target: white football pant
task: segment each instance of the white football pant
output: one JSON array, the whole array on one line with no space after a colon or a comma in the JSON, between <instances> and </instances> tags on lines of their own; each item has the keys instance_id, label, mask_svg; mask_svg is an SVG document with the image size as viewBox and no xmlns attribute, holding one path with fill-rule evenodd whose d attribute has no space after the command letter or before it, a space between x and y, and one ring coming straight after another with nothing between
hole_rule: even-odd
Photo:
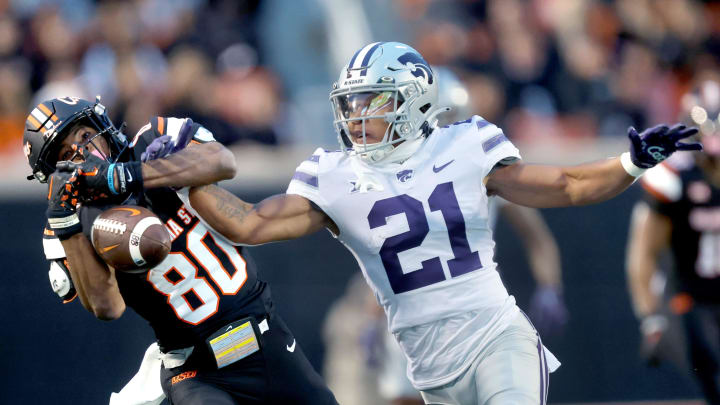
<instances>
[{"instance_id":1,"label":"white football pant","mask_svg":"<svg viewBox=\"0 0 720 405\"><path fill-rule=\"evenodd\" d=\"M549 380L549 372L544 348L536 332L524 314L520 313L512 323L482 351L465 372L453 382L438 388L422 391L422 396L426 404L458 405L545 405Z\"/></svg>"}]
</instances>

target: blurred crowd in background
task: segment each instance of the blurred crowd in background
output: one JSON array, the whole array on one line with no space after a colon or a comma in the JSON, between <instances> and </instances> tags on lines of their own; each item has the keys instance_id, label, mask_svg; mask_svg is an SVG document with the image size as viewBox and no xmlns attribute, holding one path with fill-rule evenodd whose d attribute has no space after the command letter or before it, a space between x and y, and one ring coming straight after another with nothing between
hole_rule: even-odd
<instances>
[{"instance_id":1,"label":"blurred crowd in background","mask_svg":"<svg viewBox=\"0 0 720 405\"><path fill-rule=\"evenodd\" d=\"M152 115L189 116L212 131L218 140L228 145L251 142L269 145L316 144L331 148L336 147L327 97L338 71L355 51L368 42L395 40L412 44L433 66L449 68L467 85L470 111L500 125L513 140L527 142L550 137L561 139L624 136L628 125L641 127L677 119L682 109L682 96L700 76L717 75L720 56L720 2L696 0L148 0L119 1L63 0L4 0L0 2L0 161L22 155L20 146L25 117L33 105L46 98L76 96L92 99L99 93L116 124L127 122L127 134L134 134Z\"/></svg>"}]
</instances>

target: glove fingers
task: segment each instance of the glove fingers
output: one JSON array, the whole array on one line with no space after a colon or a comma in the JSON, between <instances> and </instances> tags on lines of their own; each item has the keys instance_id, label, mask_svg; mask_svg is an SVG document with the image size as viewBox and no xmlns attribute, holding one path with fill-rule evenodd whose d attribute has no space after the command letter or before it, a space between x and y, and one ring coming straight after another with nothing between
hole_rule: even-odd
<instances>
[{"instance_id":1,"label":"glove fingers","mask_svg":"<svg viewBox=\"0 0 720 405\"><path fill-rule=\"evenodd\" d=\"M75 171L78 165L75 163L70 161L61 161L56 164L56 170L60 172L70 172Z\"/></svg>"},{"instance_id":2,"label":"glove fingers","mask_svg":"<svg viewBox=\"0 0 720 405\"><path fill-rule=\"evenodd\" d=\"M699 143L689 143L691 144L677 142L675 145L678 151L699 151L703 149L702 145Z\"/></svg>"},{"instance_id":3,"label":"glove fingers","mask_svg":"<svg viewBox=\"0 0 720 405\"><path fill-rule=\"evenodd\" d=\"M679 140L689 137L696 134L699 130L695 127L687 128L682 127L684 128L678 130L676 134L673 135L673 137L676 141Z\"/></svg>"},{"instance_id":4,"label":"glove fingers","mask_svg":"<svg viewBox=\"0 0 720 405\"><path fill-rule=\"evenodd\" d=\"M181 127L175 144L171 150L171 153L174 153L185 148L188 145L192 138L191 133L192 132L193 120L190 118L186 118L185 122L183 123Z\"/></svg>"}]
</instances>

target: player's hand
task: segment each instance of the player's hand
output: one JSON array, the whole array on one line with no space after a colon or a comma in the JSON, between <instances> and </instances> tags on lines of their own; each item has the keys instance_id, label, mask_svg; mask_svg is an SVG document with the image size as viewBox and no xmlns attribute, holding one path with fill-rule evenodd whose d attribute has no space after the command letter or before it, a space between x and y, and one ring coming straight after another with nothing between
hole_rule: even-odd
<instances>
[{"instance_id":1,"label":"player's hand","mask_svg":"<svg viewBox=\"0 0 720 405\"><path fill-rule=\"evenodd\" d=\"M79 200L78 181L78 176L77 171L67 172L61 172L55 171L50 177L48 184L48 207L46 213L49 225L55 233L61 239L65 239L82 231L82 227L77 214L76 206Z\"/></svg>"},{"instance_id":2,"label":"player's hand","mask_svg":"<svg viewBox=\"0 0 720 405\"><path fill-rule=\"evenodd\" d=\"M192 130L193 122L191 118L186 118L179 131L179 134L174 142L169 134L156 138L146 149L141 155L141 161L145 162L165 157L185 148L189 144L192 139Z\"/></svg>"},{"instance_id":3,"label":"player's hand","mask_svg":"<svg viewBox=\"0 0 720 405\"><path fill-rule=\"evenodd\" d=\"M536 290L530 300L529 315L540 335L545 337L561 334L568 318L568 312L566 308L562 294L557 288L546 286L539 286Z\"/></svg>"},{"instance_id":4,"label":"player's hand","mask_svg":"<svg viewBox=\"0 0 720 405\"><path fill-rule=\"evenodd\" d=\"M660 346L660 342L668 327L668 321L666 317L662 315L651 315L644 318L641 322L640 328L641 332L642 340L640 344L640 355L649 367L658 367L661 363Z\"/></svg>"},{"instance_id":5,"label":"player's hand","mask_svg":"<svg viewBox=\"0 0 720 405\"><path fill-rule=\"evenodd\" d=\"M79 162L64 161L57 164L57 172L76 172L79 181L80 201L95 201L125 194L129 192L142 191L143 185L141 162L111 163L84 150L83 157L85 161Z\"/></svg>"},{"instance_id":6,"label":"player's hand","mask_svg":"<svg viewBox=\"0 0 720 405\"><path fill-rule=\"evenodd\" d=\"M636 166L642 169L647 169L656 165L666 159L673 153L678 150L683 151L702 150L701 143L685 143L679 142L682 140L697 133L698 129L694 127L689 128L681 124L677 124L672 127L665 125L659 125L645 130L639 134L632 126L628 130L628 136L631 142L630 153L632 163Z\"/></svg>"}]
</instances>

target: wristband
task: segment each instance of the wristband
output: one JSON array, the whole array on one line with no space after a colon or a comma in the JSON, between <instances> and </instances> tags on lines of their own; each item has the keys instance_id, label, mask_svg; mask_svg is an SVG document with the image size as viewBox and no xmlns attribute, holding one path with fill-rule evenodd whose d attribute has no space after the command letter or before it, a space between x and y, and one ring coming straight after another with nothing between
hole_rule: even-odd
<instances>
[{"instance_id":1,"label":"wristband","mask_svg":"<svg viewBox=\"0 0 720 405\"><path fill-rule=\"evenodd\" d=\"M117 164L113 163L109 165L107 172L107 177L108 187L111 193L118 196L119 192L115 189L114 184L114 175L115 171L114 170L116 165Z\"/></svg>"},{"instance_id":2,"label":"wristband","mask_svg":"<svg viewBox=\"0 0 720 405\"><path fill-rule=\"evenodd\" d=\"M630 152L623 152L620 157L620 161L625 171L631 176L637 178L644 174L647 169L640 168L633 163L631 157Z\"/></svg>"},{"instance_id":3,"label":"wristband","mask_svg":"<svg viewBox=\"0 0 720 405\"><path fill-rule=\"evenodd\" d=\"M82 232L82 225L77 213L73 212L72 214L64 217L55 217L48 214L48 224L58 238L62 240L66 239L75 234Z\"/></svg>"},{"instance_id":4,"label":"wristband","mask_svg":"<svg viewBox=\"0 0 720 405\"><path fill-rule=\"evenodd\" d=\"M124 172L124 177L123 192L127 191L131 192L142 191L144 187L143 185L142 166L141 162L134 161L122 164L121 168Z\"/></svg>"}]
</instances>

